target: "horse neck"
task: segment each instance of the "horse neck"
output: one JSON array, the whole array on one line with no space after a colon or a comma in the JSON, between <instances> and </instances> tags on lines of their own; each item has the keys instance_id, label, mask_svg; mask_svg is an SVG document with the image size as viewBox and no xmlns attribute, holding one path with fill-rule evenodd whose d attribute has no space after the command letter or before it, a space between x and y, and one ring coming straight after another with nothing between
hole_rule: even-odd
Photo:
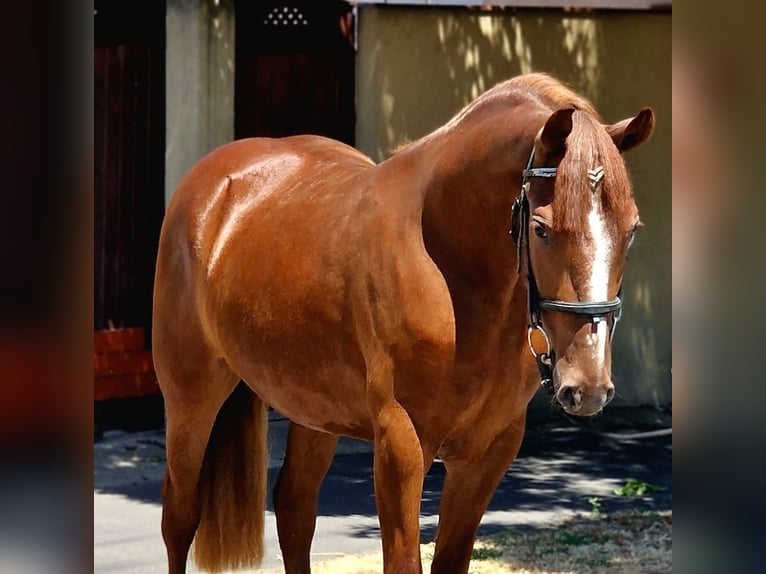
<instances>
[{"instance_id":1,"label":"horse neck","mask_svg":"<svg viewBox=\"0 0 766 574\"><path fill-rule=\"evenodd\" d=\"M510 235L512 205L520 189L521 173L527 162L535 135L547 116L519 106L504 115L501 123L490 117L472 127L450 130L424 145L422 162L433 166L424 198L422 223L426 247L445 277L454 297L474 298L481 291L485 299L499 297L508 301L512 289L518 282L516 250ZM498 126L513 126L513 129L498 129Z\"/></svg>"}]
</instances>

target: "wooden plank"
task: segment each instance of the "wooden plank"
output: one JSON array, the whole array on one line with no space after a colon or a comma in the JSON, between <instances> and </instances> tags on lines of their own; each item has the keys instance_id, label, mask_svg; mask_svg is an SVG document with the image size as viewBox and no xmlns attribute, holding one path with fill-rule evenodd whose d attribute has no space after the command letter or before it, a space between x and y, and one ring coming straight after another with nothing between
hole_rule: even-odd
<instances>
[{"instance_id":1,"label":"wooden plank","mask_svg":"<svg viewBox=\"0 0 766 574\"><path fill-rule=\"evenodd\" d=\"M94 321L96 326L105 326L107 322L105 315L105 273L107 256L105 246L105 237L107 225L106 191L107 185L107 170L108 120L107 106L109 91L107 78L108 52L102 47L96 47L94 58L95 62L94 81Z\"/></svg>"},{"instance_id":2,"label":"wooden plank","mask_svg":"<svg viewBox=\"0 0 766 574\"><path fill-rule=\"evenodd\" d=\"M124 375L117 375L105 377L95 378L94 399L96 401L153 395L161 393L159 387L156 376L153 371L149 373L140 373Z\"/></svg>"},{"instance_id":3,"label":"wooden plank","mask_svg":"<svg viewBox=\"0 0 766 574\"><path fill-rule=\"evenodd\" d=\"M130 328L110 330L103 330L95 331L94 336L94 351L96 354L123 351L139 351L144 349L145 343L144 330L141 328Z\"/></svg>"},{"instance_id":4,"label":"wooden plank","mask_svg":"<svg viewBox=\"0 0 766 574\"><path fill-rule=\"evenodd\" d=\"M125 351L95 354L94 361L94 375L96 378L114 375L132 374L153 372L154 369L151 350L142 350L140 351Z\"/></svg>"},{"instance_id":5,"label":"wooden plank","mask_svg":"<svg viewBox=\"0 0 766 574\"><path fill-rule=\"evenodd\" d=\"M164 55L165 3L152 0L97 0L95 7L94 138L95 184L94 227L94 328L100 329L142 326L148 334L151 326L151 308L154 267L160 227L164 211Z\"/></svg>"}]
</instances>

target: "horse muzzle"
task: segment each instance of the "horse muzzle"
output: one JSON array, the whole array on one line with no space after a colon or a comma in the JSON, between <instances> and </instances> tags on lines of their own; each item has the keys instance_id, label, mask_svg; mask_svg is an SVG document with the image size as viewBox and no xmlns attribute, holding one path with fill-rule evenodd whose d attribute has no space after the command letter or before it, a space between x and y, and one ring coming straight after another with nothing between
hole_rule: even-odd
<instances>
[{"instance_id":1,"label":"horse muzzle","mask_svg":"<svg viewBox=\"0 0 766 574\"><path fill-rule=\"evenodd\" d=\"M555 393L556 400L567 413L578 416L590 416L598 413L613 399L615 391L613 383L607 378L605 382L585 381L578 381L569 377L561 377L565 380L557 386Z\"/></svg>"}]
</instances>

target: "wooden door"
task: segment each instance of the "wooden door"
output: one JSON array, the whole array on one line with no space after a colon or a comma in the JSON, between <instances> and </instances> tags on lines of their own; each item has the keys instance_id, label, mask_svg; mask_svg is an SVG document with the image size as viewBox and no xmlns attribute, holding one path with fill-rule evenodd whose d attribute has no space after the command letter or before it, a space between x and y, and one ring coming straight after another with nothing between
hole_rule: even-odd
<instances>
[{"instance_id":1,"label":"wooden door","mask_svg":"<svg viewBox=\"0 0 766 574\"><path fill-rule=\"evenodd\" d=\"M141 348L115 348L110 351L121 355L96 357L96 399L145 394L157 392L149 351L154 270L160 226L164 212L164 118L165 96L164 81L165 17L164 2L153 0L96 0L94 8L94 158L95 162L94 243L94 328L98 334L107 330L119 329L129 333L140 331ZM105 394L99 386L99 377L122 377L128 383L102 385L113 390ZM103 348L102 337L96 338L96 347Z\"/></svg>"},{"instance_id":2,"label":"wooden door","mask_svg":"<svg viewBox=\"0 0 766 574\"><path fill-rule=\"evenodd\" d=\"M355 57L353 8L347 3L339 0L296 0L253 2L242 0L236 4L235 133L236 138L256 136L276 137L299 134L314 134L327 136L353 145L355 125L354 80Z\"/></svg>"}]
</instances>

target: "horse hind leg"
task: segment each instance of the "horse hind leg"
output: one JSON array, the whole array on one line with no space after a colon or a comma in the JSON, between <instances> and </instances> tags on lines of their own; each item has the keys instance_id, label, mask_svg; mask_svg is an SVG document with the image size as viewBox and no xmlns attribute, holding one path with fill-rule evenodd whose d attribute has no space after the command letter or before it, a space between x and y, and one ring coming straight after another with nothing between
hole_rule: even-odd
<instances>
[{"instance_id":1,"label":"horse hind leg","mask_svg":"<svg viewBox=\"0 0 766 574\"><path fill-rule=\"evenodd\" d=\"M274 503L279 540L282 551L286 574L310 574L310 548L315 529L318 498L320 487L333 459L337 443L338 436L311 430L295 423L289 423L286 457L280 473L274 493Z\"/></svg>"},{"instance_id":2,"label":"horse hind leg","mask_svg":"<svg viewBox=\"0 0 766 574\"><path fill-rule=\"evenodd\" d=\"M207 446L219 410L236 385L238 378L221 365L212 365L205 368L190 369L188 363L179 368L164 368L158 363L158 375L165 400L166 414L166 448L167 468L163 485L162 535L166 546L168 559L168 570L170 574L180 574L185 572L188 553L200 522L201 510L199 483Z\"/></svg>"}]
</instances>

